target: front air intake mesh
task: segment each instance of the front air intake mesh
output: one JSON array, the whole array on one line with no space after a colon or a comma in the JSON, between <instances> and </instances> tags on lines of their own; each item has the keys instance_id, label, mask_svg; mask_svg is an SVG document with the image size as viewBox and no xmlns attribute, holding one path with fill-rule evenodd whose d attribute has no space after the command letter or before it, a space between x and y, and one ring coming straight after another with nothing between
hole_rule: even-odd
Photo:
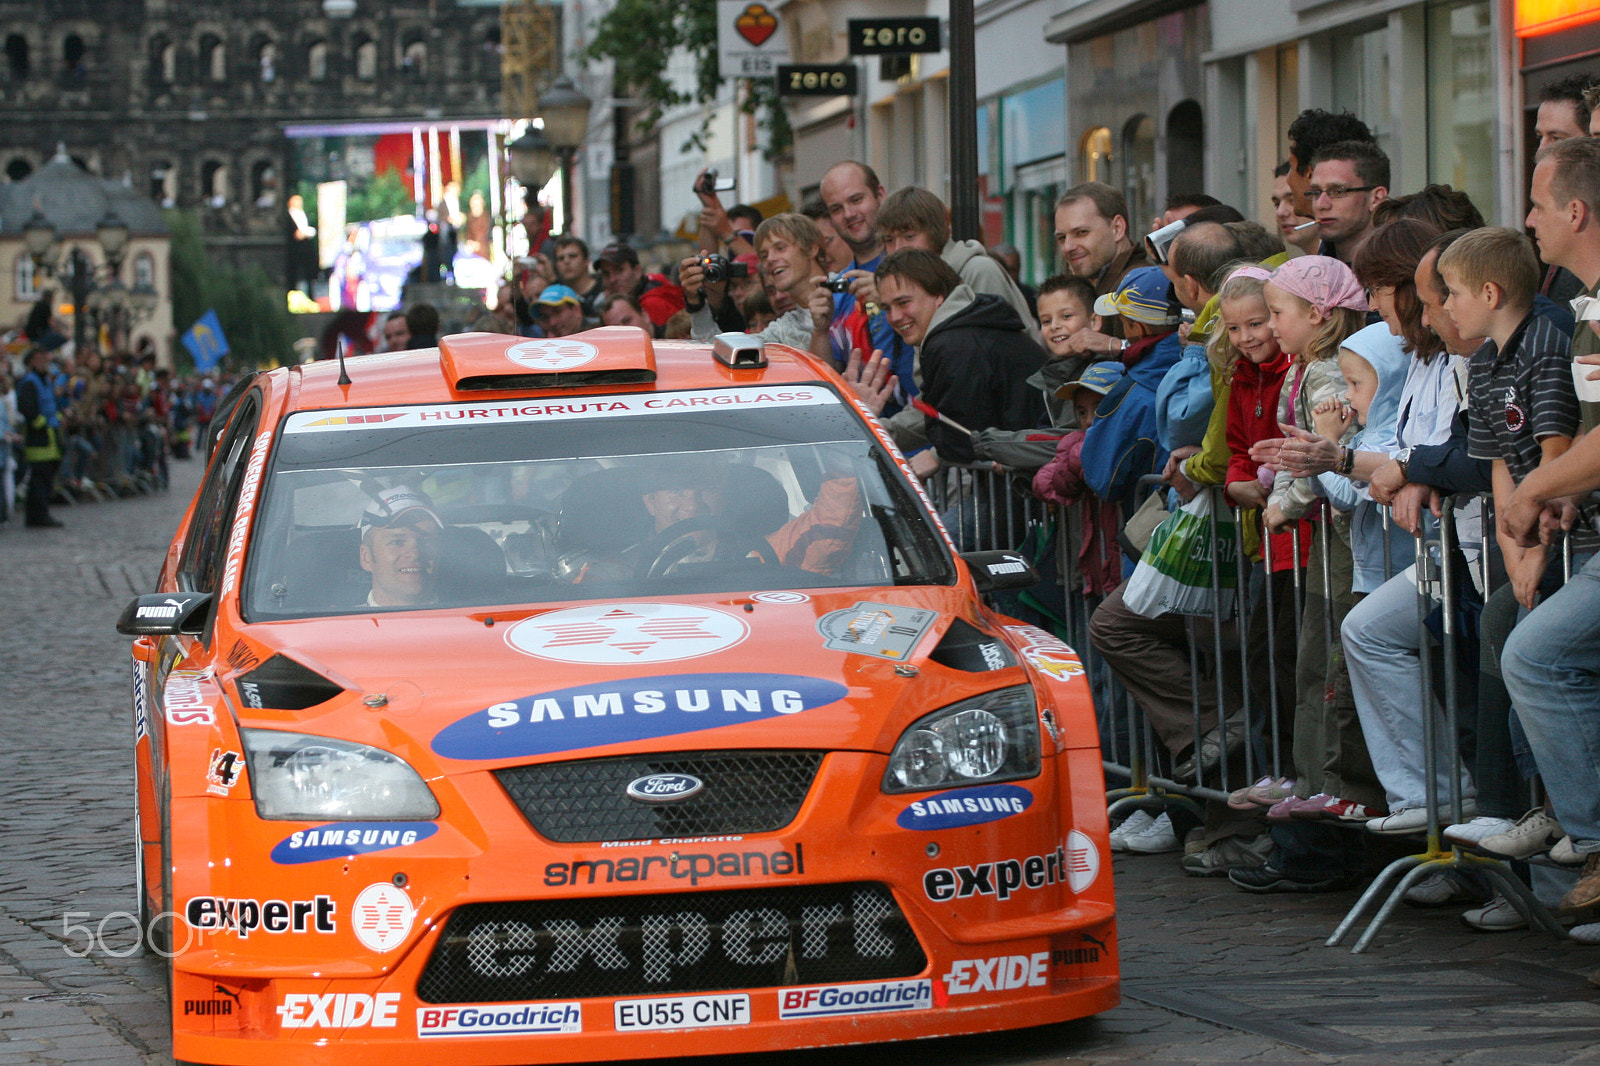
<instances>
[{"instance_id":1,"label":"front air intake mesh","mask_svg":"<svg viewBox=\"0 0 1600 1066\"><path fill-rule=\"evenodd\" d=\"M454 910L417 985L417 998L426 1003L504 1002L773 987L874 980L912 976L926 968L925 955L889 890L880 883L853 883L606 898L596 885L595 898L472 904Z\"/></svg>"},{"instance_id":2,"label":"front air intake mesh","mask_svg":"<svg viewBox=\"0 0 1600 1066\"><path fill-rule=\"evenodd\" d=\"M810 788L825 753L813 751L736 751L670 753L520 766L495 771L498 779L536 831L549 840L568 843L768 832L779 830L793 821ZM689 774L703 780L704 788L691 798L671 803L651 804L629 798L625 792L630 781L656 773Z\"/></svg>"}]
</instances>

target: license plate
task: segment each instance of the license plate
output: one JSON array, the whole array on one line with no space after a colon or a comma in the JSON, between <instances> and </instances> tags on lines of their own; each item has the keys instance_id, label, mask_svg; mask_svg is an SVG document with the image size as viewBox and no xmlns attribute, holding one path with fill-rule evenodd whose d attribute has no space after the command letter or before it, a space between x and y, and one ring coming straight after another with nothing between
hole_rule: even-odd
<instances>
[{"instance_id":1,"label":"license plate","mask_svg":"<svg viewBox=\"0 0 1600 1066\"><path fill-rule=\"evenodd\" d=\"M616 1031L636 1031L690 1028L697 1027L746 1025L750 1023L750 1000L747 994L716 995L620 1000L614 1003L614 1023Z\"/></svg>"}]
</instances>

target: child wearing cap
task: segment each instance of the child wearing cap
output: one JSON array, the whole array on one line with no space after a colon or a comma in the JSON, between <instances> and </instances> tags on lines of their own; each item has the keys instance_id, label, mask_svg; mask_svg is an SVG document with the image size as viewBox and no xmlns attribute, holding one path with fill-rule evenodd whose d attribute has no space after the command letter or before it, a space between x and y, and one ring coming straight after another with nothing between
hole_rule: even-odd
<instances>
[{"instance_id":1,"label":"child wearing cap","mask_svg":"<svg viewBox=\"0 0 1600 1066\"><path fill-rule=\"evenodd\" d=\"M1158 267L1145 267L1127 272L1114 293L1102 295L1094 305L1095 314L1120 317L1125 339L1120 359L1127 372L1113 389L1086 433L1081 456L1085 481L1100 499L1121 503L1127 514L1136 509L1138 478L1161 472L1169 454L1157 437L1157 393L1162 381L1181 355L1181 341L1177 332L1178 317L1172 310L1167 294L1171 285ZM1131 573L1131 564L1124 563L1124 570Z\"/></svg>"},{"instance_id":2,"label":"child wearing cap","mask_svg":"<svg viewBox=\"0 0 1600 1066\"><path fill-rule=\"evenodd\" d=\"M1120 362L1102 362L1089 365L1078 378L1064 382L1054 395L1074 412L1077 428L1061 439L1056 448L1055 457L1034 475L1033 490L1041 499L1069 508L1067 515L1072 539L1079 543L1078 557L1084 595L1105 596L1121 582L1121 561L1117 538L1121 512L1115 503L1099 499L1090 492L1083 476L1082 452L1086 431L1093 422L1098 404L1120 381L1124 372ZM1070 506L1082 501L1082 510Z\"/></svg>"}]
</instances>

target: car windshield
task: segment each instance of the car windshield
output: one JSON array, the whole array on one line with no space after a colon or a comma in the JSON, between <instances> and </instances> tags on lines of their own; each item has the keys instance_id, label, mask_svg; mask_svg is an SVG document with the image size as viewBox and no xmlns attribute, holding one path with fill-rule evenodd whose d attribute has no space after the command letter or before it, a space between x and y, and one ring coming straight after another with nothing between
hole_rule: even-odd
<instances>
[{"instance_id":1,"label":"car windshield","mask_svg":"<svg viewBox=\"0 0 1600 1066\"><path fill-rule=\"evenodd\" d=\"M250 621L340 613L537 603L694 593L909 584L949 584L956 579L952 560L925 511L896 473L889 457L833 392L809 385L308 412L288 416L279 435L247 561L243 609Z\"/></svg>"}]
</instances>

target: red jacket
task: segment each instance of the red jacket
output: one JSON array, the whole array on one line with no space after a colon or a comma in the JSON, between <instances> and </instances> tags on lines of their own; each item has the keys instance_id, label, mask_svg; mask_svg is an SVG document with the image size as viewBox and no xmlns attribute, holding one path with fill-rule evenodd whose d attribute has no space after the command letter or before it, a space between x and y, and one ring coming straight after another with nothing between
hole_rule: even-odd
<instances>
[{"instance_id":1,"label":"red jacket","mask_svg":"<svg viewBox=\"0 0 1600 1066\"><path fill-rule=\"evenodd\" d=\"M1281 353L1274 359L1259 365L1241 357L1235 365L1230 393L1226 436L1230 455L1224 483L1257 480L1260 467L1249 458L1249 450L1257 441L1277 438L1283 435L1278 423L1278 407L1280 391L1293 365L1293 355ZM1289 532L1272 534L1273 573L1294 568L1293 538ZM1300 563L1305 564L1310 545L1309 522L1300 525L1301 544Z\"/></svg>"}]
</instances>

